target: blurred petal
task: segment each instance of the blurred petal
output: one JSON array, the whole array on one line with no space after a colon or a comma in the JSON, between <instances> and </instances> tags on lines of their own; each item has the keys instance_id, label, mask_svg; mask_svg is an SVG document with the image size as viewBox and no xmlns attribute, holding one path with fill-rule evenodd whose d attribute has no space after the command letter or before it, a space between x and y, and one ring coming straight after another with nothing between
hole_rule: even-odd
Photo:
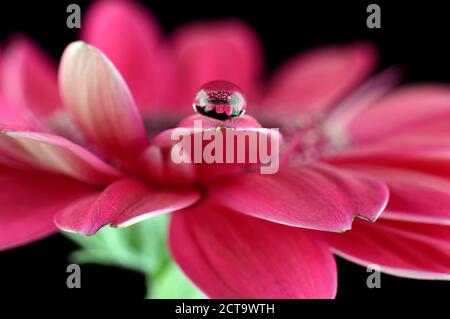
<instances>
[{"instance_id":1,"label":"blurred petal","mask_svg":"<svg viewBox=\"0 0 450 319\"><path fill-rule=\"evenodd\" d=\"M0 48L0 75L2 74L3 62L3 51L1 47ZM2 83L0 80L0 97L2 94L2 89L3 91Z\"/></svg>"},{"instance_id":2,"label":"blurred petal","mask_svg":"<svg viewBox=\"0 0 450 319\"><path fill-rule=\"evenodd\" d=\"M2 97L0 91L0 125L5 125L3 124L11 125L15 125L26 126L26 124L24 120L20 111L16 108L11 107Z\"/></svg>"},{"instance_id":3,"label":"blurred petal","mask_svg":"<svg viewBox=\"0 0 450 319\"><path fill-rule=\"evenodd\" d=\"M372 76L350 92L333 107L324 120L323 125L329 127L329 129L338 129L343 130L356 116L372 106L396 87L400 83L402 76L401 70L397 67L390 67Z\"/></svg>"},{"instance_id":4,"label":"blurred petal","mask_svg":"<svg viewBox=\"0 0 450 319\"><path fill-rule=\"evenodd\" d=\"M120 177L121 173L82 147L63 138L57 136L41 133L22 131L0 128L0 155L3 157L23 166L41 169L48 171L67 175L84 182L92 184L106 184Z\"/></svg>"},{"instance_id":5,"label":"blurred petal","mask_svg":"<svg viewBox=\"0 0 450 319\"><path fill-rule=\"evenodd\" d=\"M379 150L396 150L397 152L414 153L410 150L416 151L420 149L428 153L435 153L438 151L443 151L447 153L450 149L450 141L448 138L448 133L440 130L448 130L442 124L446 121L436 121L436 125L433 127L433 123L429 123L429 127L421 126L414 130L412 127L411 130L401 132L387 136L381 139L376 139L364 144L354 145L354 150L365 151L367 148L369 151L378 149ZM448 127L448 122L444 124Z\"/></svg>"},{"instance_id":6,"label":"blurred petal","mask_svg":"<svg viewBox=\"0 0 450 319\"><path fill-rule=\"evenodd\" d=\"M56 67L48 57L30 40L24 37L16 37L11 42L5 53L1 74L2 78L3 92L8 103L19 108L29 121L33 121L33 117L39 120L45 119L63 106L59 96L57 82L57 72Z\"/></svg>"},{"instance_id":7,"label":"blurred petal","mask_svg":"<svg viewBox=\"0 0 450 319\"><path fill-rule=\"evenodd\" d=\"M84 198L56 216L55 223L63 230L82 233L86 235L90 235L94 234L102 227L109 224L119 227L125 227L151 217L181 209L191 205L199 199L199 194L194 191L173 191L161 189L153 189L137 181L129 179L124 179L114 183L109 186L99 195L95 195L88 198Z\"/></svg>"},{"instance_id":8,"label":"blurred petal","mask_svg":"<svg viewBox=\"0 0 450 319\"><path fill-rule=\"evenodd\" d=\"M174 258L186 274L204 293L213 298L334 298L337 287L337 276L335 262L326 245L314 238L314 233L306 230L288 227L249 217L207 203L174 214L170 223L169 244Z\"/></svg>"},{"instance_id":9,"label":"blurred petal","mask_svg":"<svg viewBox=\"0 0 450 319\"><path fill-rule=\"evenodd\" d=\"M399 134L406 133L430 132L432 137L438 127L441 131L445 125L446 136L450 133L450 126L449 122L450 114L450 86L440 85L416 85L402 88L395 91L382 99L377 103L355 117L347 129L350 136L354 141L358 143L395 137Z\"/></svg>"},{"instance_id":10,"label":"blurred petal","mask_svg":"<svg viewBox=\"0 0 450 319\"><path fill-rule=\"evenodd\" d=\"M102 150L119 158L127 160L133 158L141 153L147 145L147 136L140 116L126 84L118 72L108 59L100 52L91 46L79 41L71 44L66 48L61 61L59 77L61 91L66 105L73 115L75 120L88 139Z\"/></svg>"},{"instance_id":11,"label":"blurred petal","mask_svg":"<svg viewBox=\"0 0 450 319\"><path fill-rule=\"evenodd\" d=\"M236 84L251 96L256 83L262 72L262 50L257 36L251 28L239 20L229 20L220 22L198 22L183 26L173 36L173 45L174 49L177 80L176 104L184 106L189 111L196 92L204 83L214 80L226 80Z\"/></svg>"},{"instance_id":12,"label":"blurred petal","mask_svg":"<svg viewBox=\"0 0 450 319\"><path fill-rule=\"evenodd\" d=\"M388 189L383 183L374 179L358 176L332 168L323 164L303 164L282 169L275 175L263 175L255 173L250 173L242 176L238 179L232 179L221 181L217 187L212 187L211 191L215 199L224 205L237 211L256 217L287 225L327 231L341 232L350 229L354 218L359 217L372 221L376 220L384 209L388 199Z\"/></svg>"},{"instance_id":13,"label":"blurred petal","mask_svg":"<svg viewBox=\"0 0 450 319\"><path fill-rule=\"evenodd\" d=\"M66 178L49 174L45 175L34 174L0 166L0 250L11 248L37 240L56 232L57 228L53 222L53 218L55 214L76 200L88 195L92 190L86 186Z\"/></svg>"},{"instance_id":14,"label":"blurred petal","mask_svg":"<svg viewBox=\"0 0 450 319\"><path fill-rule=\"evenodd\" d=\"M331 107L361 81L367 77L374 69L377 59L376 51L369 43L357 43L353 45L326 47L307 52L295 57L283 65L275 74L272 80L266 100L266 104L274 110L281 112L298 112L325 111Z\"/></svg>"},{"instance_id":15,"label":"blurred petal","mask_svg":"<svg viewBox=\"0 0 450 319\"><path fill-rule=\"evenodd\" d=\"M129 86L138 106L145 109L156 106L161 103L162 94L168 85L166 77L168 72L167 67L164 63L165 56L160 43L161 37L159 27L153 17L147 12L145 8L132 1L98 1L92 5L83 21L84 25L82 29L82 39L101 50L108 57L121 73Z\"/></svg>"},{"instance_id":16,"label":"blurred petal","mask_svg":"<svg viewBox=\"0 0 450 319\"><path fill-rule=\"evenodd\" d=\"M378 264L383 272L394 275L409 278L450 280L450 228L446 226L428 224L403 222L399 221L380 220L373 224L356 222L352 230L343 234L322 233L339 256L364 266L371 264Z\"/></svg>"},{"instance_id":17,"label":"blurred petal","mask_svg":"<svg viewBox=\"0 0 450 319\"><path fill-rule=\"evenodd\" d=\"M367 165L385 167L392 167L418 171L445 178L450 178L450 147L443 145L417 145L399 144L392 147L388 144L384 144L361 146L350 149L332 157L321 159L324 161L338 167L351 167L355 165Z\"/></svg>"}]
</instances>

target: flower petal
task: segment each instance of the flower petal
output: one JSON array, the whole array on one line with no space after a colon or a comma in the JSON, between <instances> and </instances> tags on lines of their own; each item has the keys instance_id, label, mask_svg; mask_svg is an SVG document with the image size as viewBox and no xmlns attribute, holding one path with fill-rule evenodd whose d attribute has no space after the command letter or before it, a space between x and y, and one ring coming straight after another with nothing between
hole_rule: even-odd
<instances>
[{"instance_id":1,"label":"flower petal","mask_svg":"<svg viewBox=\"0 0 450 319\"><path fill-rule=\"evenodd\" d=\"M1 47L0 48L0 73L1 75L2 65L3 55L3 51ZM1 90L2 88L0 84L0 86L0 92L1 94Z\"/></svg>"},{"instance_id":2,"label":"flower petal","mask_svg":"<svg viewBox=\"0 0 450 319\"><path fill-rule=\"evenodd\" d=\"M375 49L369 43L357 43L352 45L327 47L316 49L293 58L282 66L275 74L272 80L265 104L269 106L271 110L291 112L325 111L329 108L372 72L377 60Z\"/></svg>"},{"instance_id":3,"label":"flower petal","mask_svg":"<svg viewBox=\"0 0 450 319\"><path fill-rule=\"evenodd\" d=\"M187 171L195 170L196 181L208 182L220 176L235 174L239 172L259 169L266 174L274 174L279 168L279 150L282 138L278 130L262 128L260 124L253 118L247 115L238 118L221 121L197 114L183 119L177 128L164 131L153 139L153 144L160 147L169 164L175 164ZM174 160L174 154L178 159Z\"/></svg>"},{"instance_id":4,"label":"flower petal","mask_svg":"<svg viewBox=\"0 0 450 319\"><path fill-rule=\"evenodd\" d=\"M140 168L141 173L145 174L148 179L158 185L181 187L179 186L189 186L199 181L196 178L196 173L192 163L187 162L183 163L174 162L170 156L168 149L157 147L159 146L152 145L141 155ZM187 159L188 155L183 155L183 158Z\"/></svg>"},{"instance_id":5,"label":"flower petal","mask_svg":"<svg viewBox=\"0 0 450 319\"><path fill-rule=\"evenodd\" d=\"M350 229L354 218L358 217L375 221L384 209L388 198L388 189L383 183L375 179L357 176L332 168L323 164L303 164L285 168L273 175L263 175L251 173L242 176L238 179L224 180L211 189L214 199L226 206L243 213L275 222L292 226L328 231L341 232Z\"/></svg>"},{"instance_id":6,"label":"flower petal","mask_svg":"<svg viewBox=\"0 0 450 319\"><path fill-rule=\"evenodd\" d=\"M350 136L355 142L359 143L389 138L401 134L424 132L428 131L432 134L436 131L436 127L442 130L445 125L447 136L450 131L450 127L448 119L450 115L450 86L440 85L413 85L396 90L380 100L376 104L357 115L350 124L347 129Z\"/></svg>"},{"instance_id":7,"label":"flower petal","mask_svg":"<svg viewBox=\"0 0 450 319\"><path fill-rule=\"evenodd\" d=\"M88 139L102 150L124 160L132 159L142 152L147 145L147 136L140 116L125 82L112 64L103 54L93 47L78 40L67 47L63 55L59 72L60 87L66 107L70 110L75 120Z\"/></svg>"},{"instance_id":8,"label":"flower petal","mask_svg":"<svg viewBox=\"0 0 450 319\"><path fill-rule=\"evenodd\" d=\"M88 235L94 234L102 227L108 224L119 227L125 227L151 217L181 209L191 205L199 199L199 195L197 192L188 190L184 191L172 191L161 189L153 189L135 180L128 179L124 179L116 182L107 187L101 194L82 199L56 216L55 221L59 228L68 231L82 233Z\"/></svg>"},{"instance_id":9,"label":"flower petal","mask_svg":"<svg viewBox=\"0 0 450 319\"><path fill-rule=\"evenodd\" d=\"M57 71L51 60L30 40L25 37L16 37L11 42L5 53L2 69L2 82L4 95L8 103L20 108L29 121L38 120L45 120L54 112L62 107L62 103L58 93L57 78Z\"/></svg>"},{"instance_id":10,"label":"flower petal","mask_svg":"<svg viewBox=\"0 0 450 319\"><path fill-rule=\"evenodd\" d=\"M226 80L236 84L244 90L251 99L253 90L261 73L263 60L261 46L257 36L249 26L239 20L228 20L219 22L198 22L183 26L173 35L172 42L174 48L177 86L177 91L175 104L184 106L187 111L198 88L205 83L214 80Z\"/></svg>"},{"instance_id":11,"label":"flower petal","mask_svg":"<svg viewBox=\"0 0 450 319\"><path fill-rule=\"evenodd\" d=\"M366 145L353 148L332 157L321 159L324 161L337 167L350 167L356 165L366 165L386 167L392 167L418 171L445 178L450 178L450 148L444 145L410 145L406 144L402 145L399 144L394 146L378 144L380 145Z\"/></svg>"},{"instance_id":12,"label":"flower petal","mask_svg":"<svg viewBox=\"0 0 450 319\"><path fill-rule=\"evenodd\" d=\"M385 220L380 220L373 224L356 222L352 230L344 234L338 234L322 233L339 256L364 266L371 264L376 264L380 266L382 271L389 274L403 277L421 279L433 279L450 280L450 227L446 226L427 224Z\"/></svg>"},{"instance_id":13,"label":"flower petal","mask_svg":"<svg viewBox=\"0 0 450 319\"><path fill-rule=\"evenodd\" d=\"M0 153L1 157L19 165L67 175L84 182L98 185L107 184L121 176L121 173L82 147L67 140L61 137L48 134L26 131L21 131L0 127Z\"/></svg>"},{"instance_id":14,"label":"flower petal","mask_svg":"<svg viewBox=\"0 0 450 319\"><path fill-rule=\"evenodd\" d=\"M167 77L167 68L164 64L165 55L160 45L161 35L156 21L146 10L135 2L119 1L100 1L93 4L89 9L83 21L84 25L82 29L82 39L101 50L108 57L121 73L129 86L138 106L144 109L152 108L162 104L163 94L168 85Z\"/></svg>"},{"instance_id":15,"label":"flower petal","mask_svg":"<svg viewBox=\"0 0 450 319\"><path fill-rule=\"evenodd\" d=\"M386 212L382 214L381 218L394 219L415 222L434 223L450 225L450 179L420 172L396 167L381 167L366 165L350 165L346 167L353 172L358 171L365 175L376 178L385 182L389 189L390 194Z\"/></svg>"},{"instance_id":16,"label":"flower petal","mask_svg":"<svg viewBox=\"0 0 450 319\"><path fill-rule=\"evenodd\" d=\"M82 184L64 177L48 174L44 175L40 174L34 174L0 166L0 250L11 248L37 240L56 232L57 228L53 222L53 218L55 214L73 202L89 194L93 190Z\"/></svg>"},{"instance_id":17,"label":"flower petal","mask_svg":"<svg viewBox=\"0 0 450 319\"><path fill-rule=\"evenodd\" d=\"M334 298L337 287L337 276L335 262L326 245L316 239L311 231L287 227L239 214L224 208L207 203L173 214L170 226L169 240L170 248L175 260L190 279L208 296L214 298Z\"/></svg>"},{"instance_id":18,"label":"flower petal","mask_svg":"<svg viewBox=\"0 0 450 319\"><path fill-rule=\"evenodd\" d=\"M0 125L5 125L3 124L11 125L26 126L26 122L24 120L20 111L15 108L11 107L4 99L1 95L1 91L0 93Z\"/></svg>"}]
</instances>

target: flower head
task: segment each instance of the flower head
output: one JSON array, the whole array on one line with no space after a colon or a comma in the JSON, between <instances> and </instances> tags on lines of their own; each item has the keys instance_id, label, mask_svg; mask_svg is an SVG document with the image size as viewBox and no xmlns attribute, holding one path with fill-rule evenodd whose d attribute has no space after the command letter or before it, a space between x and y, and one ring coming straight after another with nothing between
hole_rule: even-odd
<instances>
[{"instance_id":1,"label":"flower head","mask_svg":"<svg viewBox=\"0 0 450 319\"><path fill-rule=\"evenodd\" d=\"M60 63L58 77L46 57L25 38L16 39L6 51L2 65L4 103L1 99L0 169L3 189L0 195L0 248L9 248L38 239L60 229L91 235L106 225L124 227L159 214L175 212L171 218L169 240L173 257L190 279L210 297L332 298L337 290L336 267L332 251L359 264L378 263L385 272L411 277L449 279L450 275L449 223L450 200L445 135L449 133L446 118L450 112L450 89L443 85L421 85L392 90L396 75L388 71L366 80L376 64L376 53L370 44L361 43L317 49L293 58L278 70L270 80L262 86L261 74L262 56L256 35L244 24L234 20L185 26L167 39L163 38L153 18L135 4L109 1L96 3L88 14L81 40L67 46ZM268 135L266 128L278 127L283 136L279 172L264 176L248 165L195 163L175 164L169 156L174 146L168 137L177 128L193 129L195 120L203 123L201 135L210 129L256 131L259 137ZM234 82L248 94L249 104L246 115L223 119L190 114L195 93L202 84L219 79ZM404 253L411 246L417 253ZM216 113L234 112L223 108Z\"/></svg>"}]
</instances>

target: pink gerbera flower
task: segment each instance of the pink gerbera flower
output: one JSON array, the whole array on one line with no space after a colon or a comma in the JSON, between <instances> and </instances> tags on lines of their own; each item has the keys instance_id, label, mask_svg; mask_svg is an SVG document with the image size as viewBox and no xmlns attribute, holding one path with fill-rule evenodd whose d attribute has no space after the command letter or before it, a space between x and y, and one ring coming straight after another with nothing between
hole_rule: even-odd
<instances>
[{"instance_id":1,"label":"pink gerbera flower","mask_svg":"<svg viewBox=\"0 0 450 319\"><path fill-rule=\"evenodd\" d=\"M450 105L450 87L443 85L421 85L406 87L387 93L395 81L389 71L359 85L372 72L376 62L375 50L366 43L320 48L295 57L276 72L271 80L263 85L260 81L262 56L256 35L244 24L235 20L187 25L167 39L163 39L155 22L143 9L131 3L99 2L92 7L84 22L82 41L70 44L62 57L58 75L46 57L28 39L16 37L4 54L2 64L3 85L0 114L2 124L0 138L0 248L5 249L28 243L53 233L59 228L89 235L106 225L122 227L162 213L175 212L171 218L169 240L173 257L189 278L208 296L218 298L333 298L337 290L336 266L332 252L362 265L376 263L387 273L413 278L450 279L450 178L448 144ZM214 128L221 124L264 131L261 127L279 127L284 139L281 167L276 175L262 175L246 167L207 165L176 165L167 158L168 146L164 137L174 127L191 127L194 118L201 120L206 128ZM249 96L248 116L223 122L198 115L188 117L196 90L204 83L216 79L223 79L238 84ZM358 220L351 224L356 216L376 223Z\"/></svg>"}]
</instances>

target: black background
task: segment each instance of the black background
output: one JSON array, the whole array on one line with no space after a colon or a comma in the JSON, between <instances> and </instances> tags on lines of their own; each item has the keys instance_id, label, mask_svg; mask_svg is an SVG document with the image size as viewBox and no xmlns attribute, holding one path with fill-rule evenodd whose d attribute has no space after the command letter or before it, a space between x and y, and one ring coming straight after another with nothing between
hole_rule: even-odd
<instances>
[{"instance_id":1,"label":"black background","mask_svg":"<svg viewBox=\"0 0 450 319\"><path fill-rule=\"evenodd\" d=\"M450 82L450 11L443 3L428 1L419 3L394 1L389 3L382 1L313 1L267 1L266 3L222 0L205 2L185 1L145 1L147 5L157 17L165 32L169 33L183 23L195 19L210 19L233 16L243 19L255 28L263 43L266 56L266 68L267 74L287 58L304 49L325 44L351 42L362 39L369 39L378 46L381 56L380 69L393 65L401 66L405 72L405 82ZM60 235L56 235L39 242L20 248L0 253L0 294L24 296L79 296L96 298L103 297L143 297L145 293L144 276L121 269L91 265L82 266L82 289L67 289L66 284L67 255L77 246ZM67 44L77 38L77 31L66 28L66 8L69 3L78 3L83 11L88 5L87 1L49 1L33 2L17 1L0 3L0 44L4 44L10 34L16 32L26 33L33 38L57 60ZM449 296L449 285L445 282L411 280L382 275L382 289L368 289L366 285L367 274L365 269L339 259L339 299L365 298L386 298L419 297L430 298ZM369 3L378 3L381 7L382 29L368 29L366 25L366 8Z\"/></svg>"}]
</instances>

